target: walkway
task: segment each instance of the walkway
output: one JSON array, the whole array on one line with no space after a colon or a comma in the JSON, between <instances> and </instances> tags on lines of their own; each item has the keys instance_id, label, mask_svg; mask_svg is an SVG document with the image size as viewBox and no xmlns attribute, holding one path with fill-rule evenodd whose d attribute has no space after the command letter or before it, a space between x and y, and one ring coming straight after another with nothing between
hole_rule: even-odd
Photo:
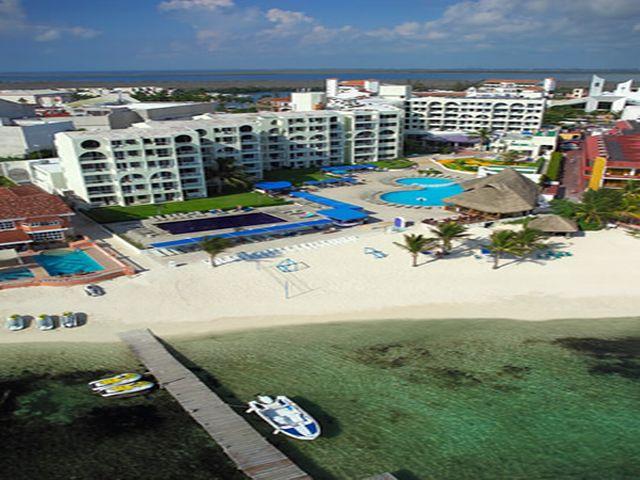
<instances>
[{"instance_id":1,"label":"walkway","mask_svg":"<svg viewBox=\"0 0 640 480\"><path fill-rule=\"evenodd\" d=\"M235 412L189 370L171 355L149 329L120 333L120 337L155 377L161 386L171 394L192 417L204 428L244 474L255 480L311 480L311 477L304 472L287 457L264 438L245 420Z\"/></svg>"}]
</instances>

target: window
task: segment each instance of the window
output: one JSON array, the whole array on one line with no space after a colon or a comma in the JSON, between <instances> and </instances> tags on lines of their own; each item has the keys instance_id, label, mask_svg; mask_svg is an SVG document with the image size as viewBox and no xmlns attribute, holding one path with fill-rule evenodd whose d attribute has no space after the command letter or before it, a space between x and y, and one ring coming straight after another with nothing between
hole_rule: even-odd
<instances>
[{"instance_id":1,"label":"window","mask_svg":"<svg viewBox=\"0 0 640 480\"><path fill-rule=\"evenodd\" d=\"M100 147L100 143L98 141L94 140L86 140L81 143L81 147L84 149L93 149L98 148Z\"/></svg>"},{"instance_id":2,"label":"window","mask_svg":"<svg viewBox=\"0 0 640 480\"><path fill-rule=\"evenodd\" d=\"M26 225L30 227L51 226L59 226L61 222L57 221L36 221L34 222L29 222L24 225Z\"/></svg>"},{"instance_id":3,"label":"window","mask_svg":"<svg viewBox=\"0 0 640 480\"><path fill-rule=\"evenodd\" d=\"M64 237L64 232L60 231L55 231L51 232L44 232L34 233L29 236L35 241L49 241L62 240Z\"/></svg>"},{"instance_id":4,"label":"window","mask_svg":"<svg viewBox=\"0 0 640 480\"><path fill-rule=\"evenodd\" d=\"M15 223L12 221L0 221L0 231L5 230L11 230L15 228Z\"/></svg>"}]
</instances>

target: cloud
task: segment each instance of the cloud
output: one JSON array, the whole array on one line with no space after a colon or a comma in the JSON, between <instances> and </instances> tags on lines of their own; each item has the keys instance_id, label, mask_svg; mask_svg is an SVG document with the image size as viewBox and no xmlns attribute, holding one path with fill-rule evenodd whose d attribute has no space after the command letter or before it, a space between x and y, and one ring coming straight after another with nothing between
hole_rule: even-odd
<instances>
[{"instance_id":1,"label":"cloud","mask_svg":"<svg viewBox=\"0 0 640 480\"><path fill-rule=\"evenodd\" d=\"M0 33L19 29L26 24L26 16L19 0L0 0Z\"/></svg>"},{"instance_id":2,"label":"cloud","mask_svg":"<svg viewBox=\"0 0 640 480\"><path fill-rule=\"evenodd\" d=\"M171 11L172 10L208 10L212 11L224 8L232 7L235 5L233 0L167 0L160 3L158 7L161 10Z\"/></svg>"},{"instance_id":3,"label":"cloud","mask_svg":"<svg viewBox=\"0 0 640 480\"><path fill-rule=\"evenodd\" d=\"M338 44L347 45L350 57L379 57L388 51L405 57L415 56L415 64L420 64L422 52L440 56L469 51L493 52L498 63L507 58L539 55L538 59L550 58L548 53L568 52L572 58L593 49L618 49L626 47L628 41L619 34L625 31L634 38L640 33L640 0L579 0L581 8L576 8L575 2L559 2L555 0L451 0L437 17L421 18L408 14L405 21L376 28L356 27L340 22L340 16L334 16L334 22L323 22L307 12L245 5L252 1L246 0L240 5L231 0L164 0L159 7L192 27L198 44L210 52L229 58L263 59L269 57L291 59L304 57L310 46L315 54L336 57L344 56Z\"/></svg>"},{"instance_id":4,"label":"cloud","mask_svg":"<svg viewBox=\"0 0 640 480\"><path fill-rule=\"evenodd\" d=\"M65 35L69 35L74 37L86 39L90 39L98 36L101 32L89 28L81 27L57 28L40 27L41 31L35 36L35 40L41 42L46 42L58 40Z\"/></svg>"},{"instance_id":5,"label":"cloud","mask_svg":"<svg viewBox=\"0 0 640 480\"><path fill-rule=\"evenodd\" d=\"M36 24L29 21L20 0L0 0L0 34L16 34L29 35L39 42L48 42L58 40L66 36L72 36L77 38L90 39L96 37L101 33L97 30L80 26L74 26L70 27L62 26L55 26L43 24Z\"/></svg>"},{"instance_id":6,"label":"cloud","mask_svg":"<svg viewBox=\"0 0 640 480\"><path fill-rule=\"evenodd\" d=\"M293 25L299 23L309 23L313 22L313 19L302 12L282 10L280 9L274 8L267 11L265 17L270 21L274 23L278 23L288 25Z\"/></svg>"}]
</instances>

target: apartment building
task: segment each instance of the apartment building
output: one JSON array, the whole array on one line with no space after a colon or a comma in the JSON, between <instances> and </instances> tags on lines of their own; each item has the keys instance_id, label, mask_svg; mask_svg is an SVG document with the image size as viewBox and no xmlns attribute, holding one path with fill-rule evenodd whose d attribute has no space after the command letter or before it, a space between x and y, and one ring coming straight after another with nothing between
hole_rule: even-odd
<instances>
[{"instance_id":1,"label":"apartment building","mask_svg":"<svg viewBox=\"0 0 640 480\"><path fill-rule=\"evenodd\" d=\"M365 163L396 158L402 155L403 147L403 126L404 116L402 110L392 106L368 104L356 106L350 109L346 109L339 112L345 119L345 129L347 133L345 137L345 151L350 163Z\"/></svg>"},{"instance_id":2,"label":"apartment building","mask_svg":"<svg viewBox=\"0 0 640 480\"><path fill-rule=\"evenodd\" d=\"M125 205L155 203L184 200L206 196L201 151L201 140L198 131L175 126L154 128L133 128L110 131L80 132L67 132L56 135L55 140L67 186L75 195L93 205Z\"/></svg>"},{"instance_id":3,"label":"apartment building","mask_svg":"<svg viewBox=\"0 0 640 480\"><path fill-rule=\"evenodd\" d=\"M470 96L465 92L430 92L426 93L415 93L405 101L405 134L418 134L425 133L431 130L442 131L477 131L484 128L495 131L510 132L518 132L535 130L541 127L546 102L544 98L531 99L527 98L478 97Z\"/></svg>"},{"instance_id":4,"label":"apartment building","mask_svg":"<svg viewBox=\"0 0 640 480\"><path fill-rule=\"evenodd\" d=\"M20 185L22 186L0 188L0 249L23 249L34 243L57 241L64 240L72 231L70 220L74 213L59 197L50 194L33 185Z\"/></svg>"},{"instance_id":5,"label":"apartment building","mask_svg":"<svg viewBox=\"0 0 640 480\"><path fill-rule=\"evenodd\" d=\"M362 107L344 111L324 110L300 112L265 112L254 114L205 114L190 120L139 123L131 128L109 131L67 132L56 135L56 145L67 186L78 197L93 205L126 205L159 203L207 197L208 187L216 187L215 171L220 160L226 160L242 166L246 173L257 179L262 178L265 170L281 168L302 168L395 158L402 153L402 110L392 107Z\"/></svg>"}]
</instances>

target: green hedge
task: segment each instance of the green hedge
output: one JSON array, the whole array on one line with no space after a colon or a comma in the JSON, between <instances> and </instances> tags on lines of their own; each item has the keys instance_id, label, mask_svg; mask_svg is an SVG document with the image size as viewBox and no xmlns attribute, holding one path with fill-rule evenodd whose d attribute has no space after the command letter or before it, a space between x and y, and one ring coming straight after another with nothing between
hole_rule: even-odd
<instances>
[{"instance_id":1,"label":"green hedge","mask_svg":"<svg viewBox=\"0 0 640 480\"><path fill-rule=\"evenodd\" d=\"M553 181L557 181L559 178L562 170L562 166L564 158L563 154L559 152L554 152L551 156L548 167L547 166L546 176L549 180Z\"/></svg>"},{"instance_id":2,"label":"green hedge","mask_svg":"<svg viewBox=\"0 0 640 480\"><path fill-rule=\"evenodd\" d=\"M232 209L238 206L247 207L262 207L280 205L288 203L284 200L267 196L256 192L242 193L222 196L159 204L143 205L126 207L120 206L93 208L85 213L99 223L106 223L139 220L162 214L184 213L214 209L221 209L225 210Z\"/></svg>"}]
</instances>

